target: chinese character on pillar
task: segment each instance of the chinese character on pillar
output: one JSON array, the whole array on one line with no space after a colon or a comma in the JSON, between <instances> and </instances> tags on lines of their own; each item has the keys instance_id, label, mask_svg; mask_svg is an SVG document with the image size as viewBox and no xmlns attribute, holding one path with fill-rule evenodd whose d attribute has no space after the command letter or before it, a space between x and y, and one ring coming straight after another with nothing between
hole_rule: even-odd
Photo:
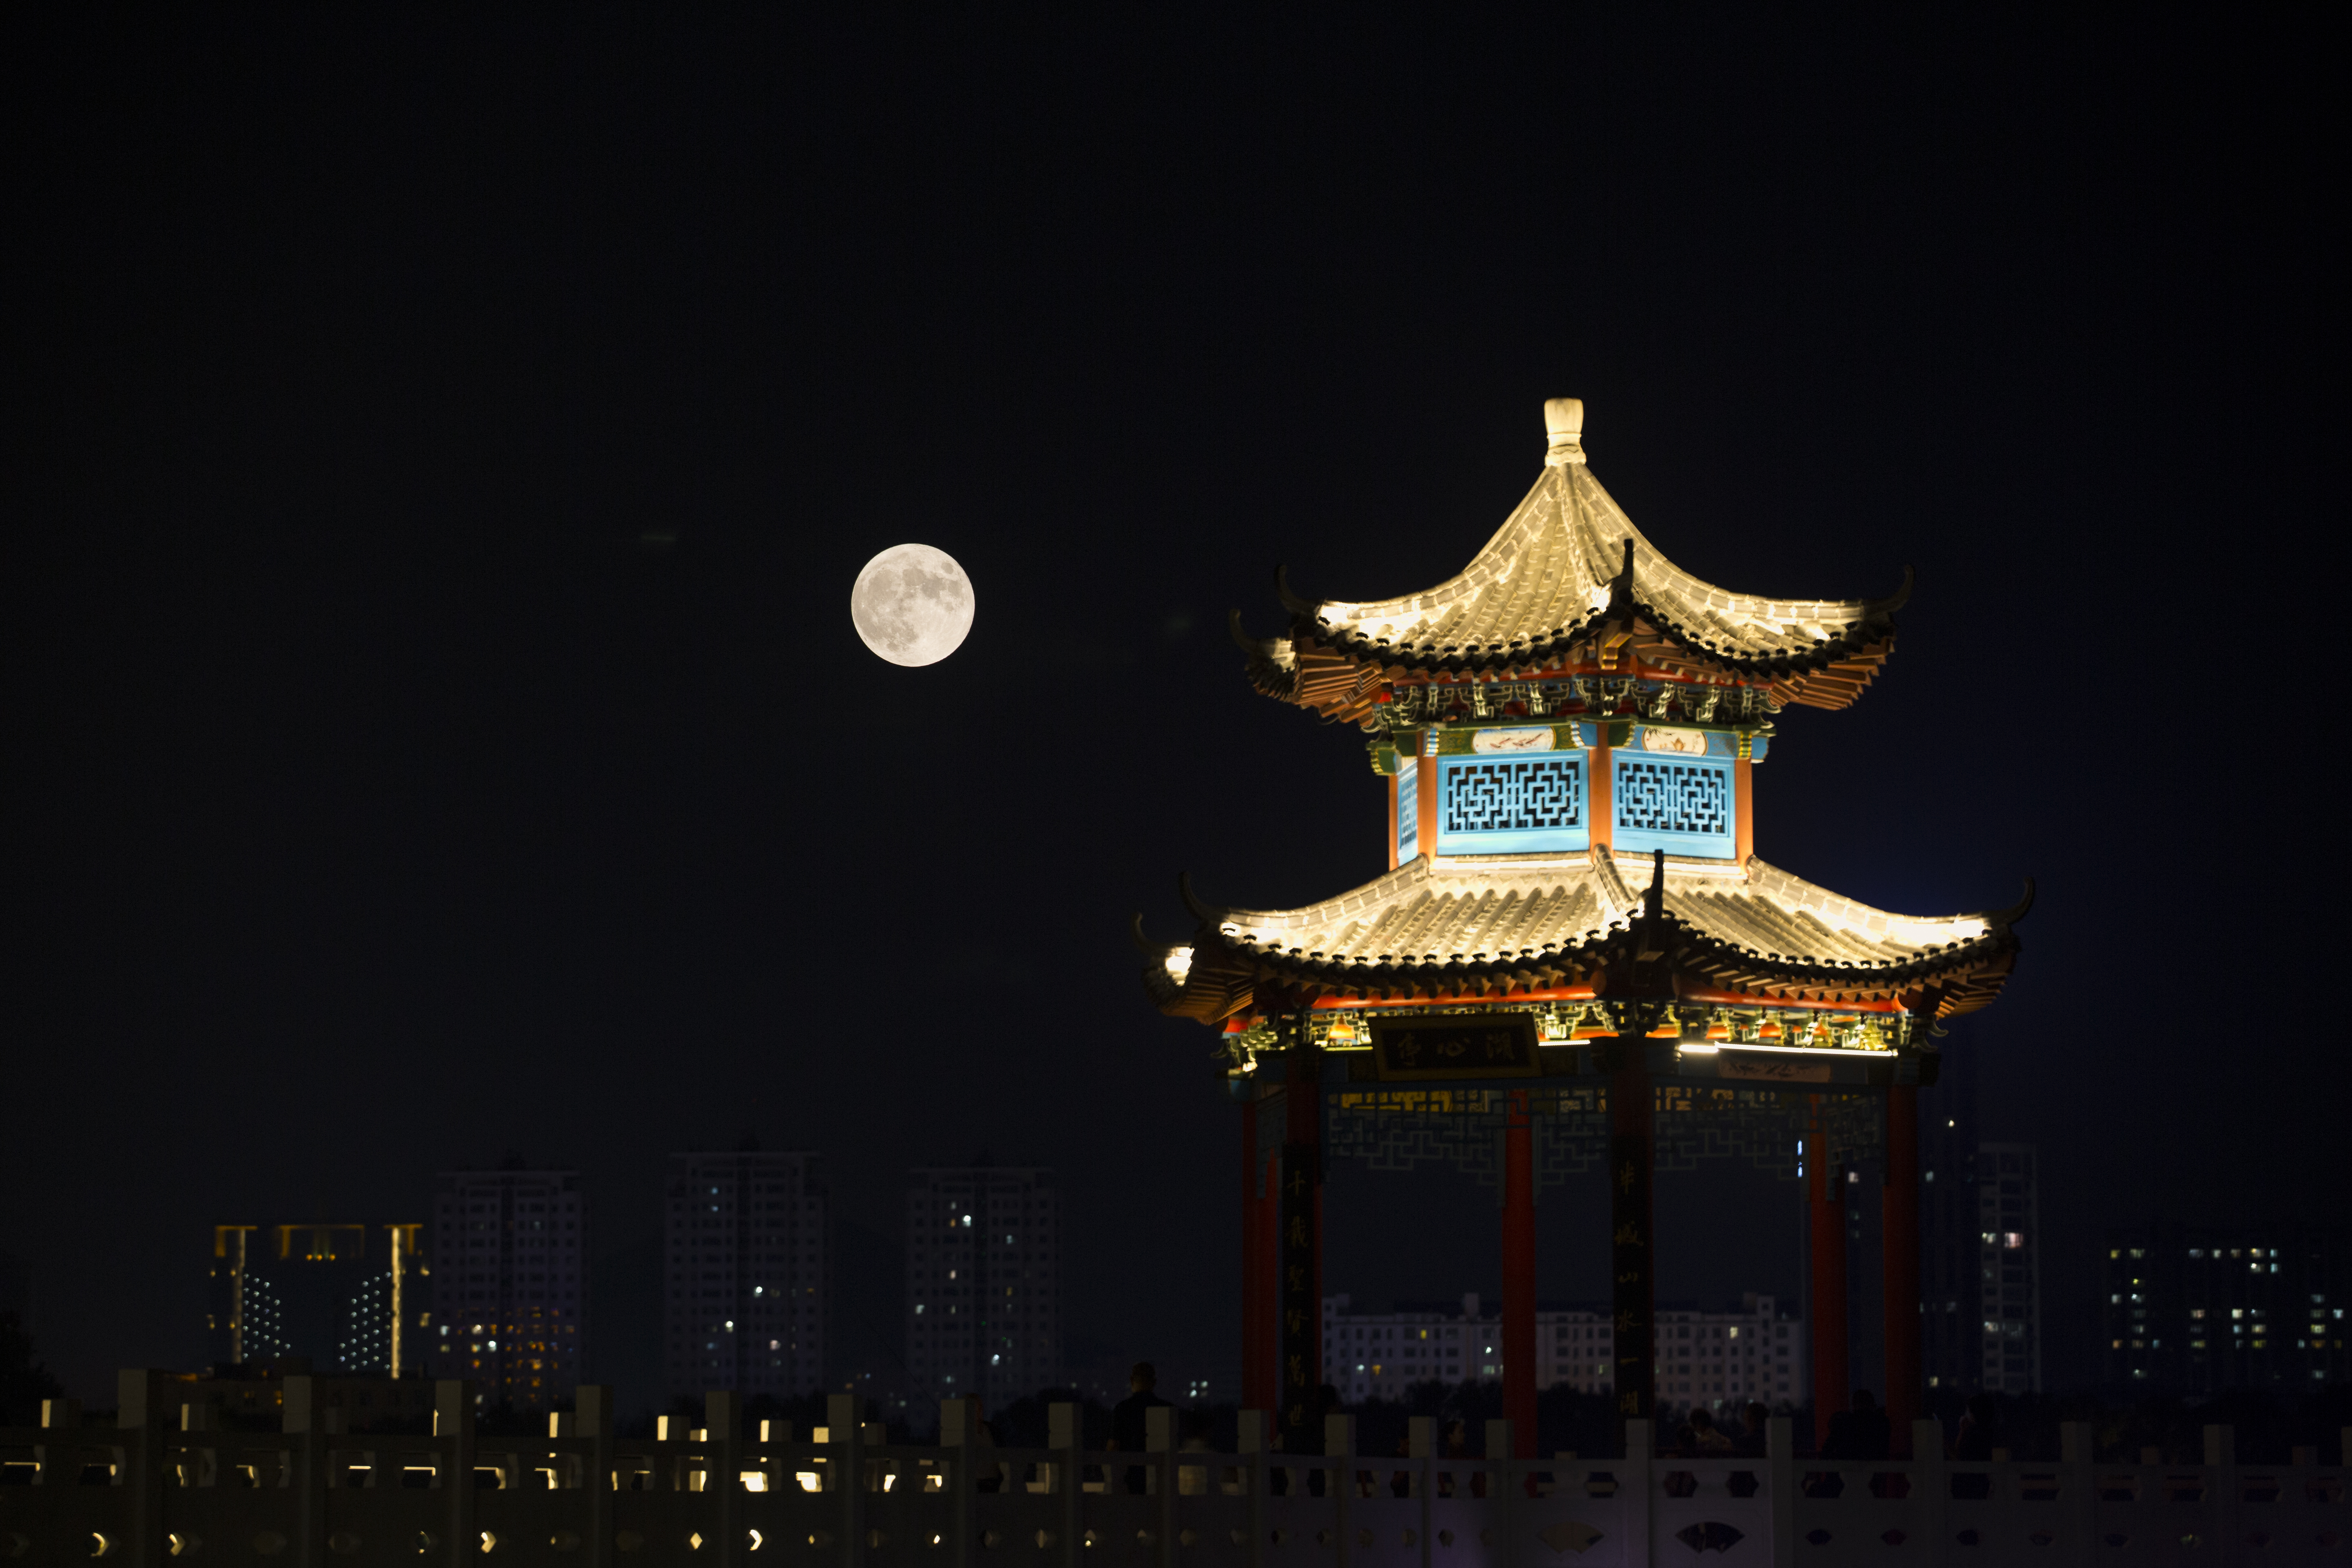
<instances>
[{"instance_id":1,"label":"chinese character on pillar","mask_svg":"<svg viewBox=\"0 0 2352 1568\"><path fill-rule=\"evenodd\" d=\"M1316 1191L1320 1180L1318 1152L1315 1144L1288 1142L1283 1152L1279 1222L1281 1268L1280 1279L1281 1378L1277 1405L1283 1446L1291 1452L1319 1452L1320 1434L1314 1431L1318 1391L1321 1383L1319 1339L1321 1304L1317 1295L1318 1242Z\"/></svg>"}]
</instances>

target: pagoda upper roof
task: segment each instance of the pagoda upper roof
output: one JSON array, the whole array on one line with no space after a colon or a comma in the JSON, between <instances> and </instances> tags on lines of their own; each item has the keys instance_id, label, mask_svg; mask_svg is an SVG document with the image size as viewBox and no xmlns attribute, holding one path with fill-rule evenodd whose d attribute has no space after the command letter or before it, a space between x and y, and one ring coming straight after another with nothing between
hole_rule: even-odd
<instances>
[{"instance_id":1,"label":"pagoda upper roof","mask_svg":"<svg viewBox=\"0 0 2352 1568\"><path fill-rule=\"evenodd\" d=\"M1570 668L1640 668L1675 679L1753 684L1771 690L1775 702L1837 709L1854 701L1893 648L1895 612L1909 595L1909 573L1895 594L1878 599L1779 599L1717 587L1672 563L1639 531L1591 472L1581 447L1581 400L1554 398L1545 407L1551 440L1543 475L1461 574L1418 593L1374 601L1306 600L1277 574L1277 589L1294 616L1286 638L1241 638L1258 689L1333 717L1364 719L1382 684L1418 676L1521 679Z\"/></svg>"},{"instance_id":2,"label":"pagoda upper roof","mask_svg":"<svg viewBox=\"0 0 2352 1568\"><path fill-rule=\"evenodd\" d=\"M2019 945L2011 929L2032 901L2004 911L1933 916L1894 914L1835 894L1751 858L1740 864L1664 857L1632 888L1605 847L1570 854L1416 858L1359 889L1306 908L1260 910L1209 908L1191 900L1202 923L1190 945L1152 948L1145 984L1161 1011L1213 1024L1267 1004L1260 993L1278 994L1289 1006L1325 997L1402 1003L1444 996L1506 999L1510 994L1591 984L1628 958L1639 926L1642 946L1661 951L1682 983L1742 994L1760 1004L1894 1004L1942 1017L1972 1011L1992 1001L2011 969Z\"/></svg>"}]
</instances>

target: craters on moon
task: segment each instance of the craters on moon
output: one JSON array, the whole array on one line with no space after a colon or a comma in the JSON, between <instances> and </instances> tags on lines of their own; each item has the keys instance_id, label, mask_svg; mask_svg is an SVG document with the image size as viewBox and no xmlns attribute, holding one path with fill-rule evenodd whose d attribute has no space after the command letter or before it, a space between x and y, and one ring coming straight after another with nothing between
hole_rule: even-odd
<instances>
[{"instance_id":1,"label":"craters on moon","mask_svg":"<svg viewBox=\"0 0 2352 1568\"><path fill-rule=\"evenodd\" d=\"M851 596L852 619L862 640L877 656L895 664L912 667L933 664L953 653L964 640L972 624L975 604L973 586L960 564L945 552L929 545L908 542L887 549L871 559L858 574Z\"/></svg>"}]
</instances>

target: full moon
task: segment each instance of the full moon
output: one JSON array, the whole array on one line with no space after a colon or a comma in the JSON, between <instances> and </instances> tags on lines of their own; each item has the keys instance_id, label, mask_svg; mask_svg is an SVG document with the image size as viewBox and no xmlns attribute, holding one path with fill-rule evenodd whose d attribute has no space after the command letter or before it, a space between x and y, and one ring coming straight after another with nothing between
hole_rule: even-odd
<instances>
[{"instance_id":1,"label":"full moon","mask_svg":"<svg viewBox=\"0 0 2352 1568\"><path fill-rule=\"evenodd\" d=\"M962 644L973 622L975 597L971 581L954 558L929 545L909 543L894 546L875 556L859 573L851 595L852 617L860 637L875 654L894 664L910 667L929 665L948 657Z\"/></svg>"}]
</instances>

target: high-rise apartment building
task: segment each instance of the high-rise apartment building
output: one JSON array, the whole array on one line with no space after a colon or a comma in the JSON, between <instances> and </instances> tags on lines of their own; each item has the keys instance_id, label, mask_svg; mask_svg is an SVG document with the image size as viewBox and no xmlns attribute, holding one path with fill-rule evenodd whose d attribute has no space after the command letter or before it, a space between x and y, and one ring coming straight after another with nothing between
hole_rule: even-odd
<instances>
[{"instance_id":1,"label":"high-rise apartment building","mask_svg":"<svg viewBox=\"0 0 2352 1568\"><path fill-rule=\"evenodd\" d=\"M671 1394L694 1395L711 1389L786 1396L817 1389L825 1377L825 1327L831 1298L828 1207L814 1153L744 1152L684 1152L670 1156L665 1221L665 1373Z\"/></svg>"},{"instance_id":2,"label":"high-rise apartment building","mask_svg":"<svg viewBox=\"0 0 2352 1568\"><path fill-rule=\"evenodd\" d=\"M256 1363L300 1355L327 1375L413 1377L422 1373L429 1308L427 1295L429 1268L420 1246L421 1223L303 1223L215 1226L208 1282L207 1337L213 1362L223 1364Z\"/></svg>"},{"instance_id":3,"label":"high-rise apartment building","mask_svg":"<svg viewBox=\"0 0 2352 1568\"><path fill-rule=\"evenodd\" d=\"M1977 1171L1979 1141L1973 1050L1964 1046L1946 1050L1941 1079L1933 1091L1918 1095L1920 1173L1919 1206L1922 1373L1928 1387L1974 1391L1981 1385L1984 1342L1982 1300L1982 1247Z\"/></svg>"},{"instance_id":4,"label":"high-rise apartment building","mask_svg":"<svg viewBox=\"0 0 2352 1568\"><path fill-rule=\"evenodd\" d=\"M2040 1392L2042 1386L2041 1285L2039 1258L2042 1237L2038 1223L2038 1178L2035 1149L2029 1145L1988 1142L1979 1147L1975 1170L1978 1204L1981 1341L1980 1387L1989 1392L2012 1394Z\"/></svg>"},{"instance_id":5,"label":"high-rise apartment building","mask_svg":"<svg viewBox=\"0 0 2352 1568\"><path fill-rule=\"evenodd\" d=\"M435 1377L474 1379L486 1409L507 1404L520 1412L551 1411L570 1399L583 1375L588 1347L587 1211L577 1171L528 1170L512 1163L495 1170L441 1173L433 1232L435 1314L429 1363Z\"/></svg>"},{"instance_id":6,"label":"high-rise apartment building","mask_svg":"<svg viewBox=\"0 0 2352 1568\"><path fill-rule=\"evenodd\" d=\"M974 1166L914 1170L908 1199L907 1363L914 1387L934 1399L976 1394L993 1408L1061 1382L1058 1206L1050 1170Z\"/></svg>"},{"instance_id":7,"label":"high-rise apartment building","mask_svg":"<svg viewBox=\"0 0 2352 1568\"><path fill-rule=\"evenodd\" d=\"M2342 1227L2269 1226L2207 1227L2159 1222L2113 1233L2105 1252L2102 1295L2104 1377L2110 1384L2173 1395L2207 1395L2239 1387L2296 1393L2346 1381L2352 1373L2345 1313L2352 1294L2352 1234Z\"/></svg>"},{"instance_id":8,"label":"high-rise apartment building","mask_svg":"<svg viewBox=\"0 0 2352 1568\"><path fill-rule=\"evenodd\" d=\"M1400 1302L1388 1313L1354 1313L1345 1294L1324 1299L1324 1378L1345 1401L1401 1400L1414 1384L1499 1380L1503 1373L1499 1310L1471 1292L1454 1304ZM1715 1312L1671 1308L1657 1312L1656 1391L1662 1402L1732 1409L1750 1400L1795 1404L1809 1395L1803 1321L1782 1313L1775 1297L1749 1293L1737 1310ZM1538 1308L1536 1385L1607 1395L1615 1389L1611 1318L1606 1311Z\"/></svg>"}]
</instances>

